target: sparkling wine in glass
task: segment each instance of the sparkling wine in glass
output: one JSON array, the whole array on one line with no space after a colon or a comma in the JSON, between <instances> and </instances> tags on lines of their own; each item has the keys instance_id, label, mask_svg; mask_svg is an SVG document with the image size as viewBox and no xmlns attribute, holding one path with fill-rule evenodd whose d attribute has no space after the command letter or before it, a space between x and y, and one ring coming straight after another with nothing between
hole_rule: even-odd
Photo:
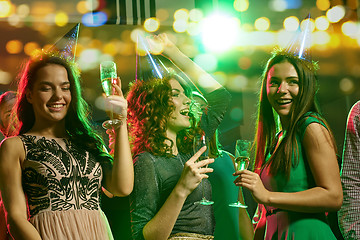
<instances>
[{"instance_id":1,"label":"sparkling wine in glass","mask_svg":"<svg viewBox=\"0 0 360 240\"><path fill-rule=\"evenodd\" d=\"M203 146L205 146L207 147L205 151L198 159L198 161L204 160L209 158L209 149L208 142L205 136L205 134L199 134L201 135L196 135L194 138L193 146L194 152L195 153L200 150ZM199 201L195 202L195 204L208 205L212 205L214 202L207 199L206 200L205 194L205 190L203 181L201 181L202 195L202 199Z\"/></svg>"},{"instance_id":2,"label":"sparkling wine in glass","mask_svg":"<svg viewBox=\"0 0 360 240\"><path fill-rule=\"evenodd\" d=\"M249 153L251 142L247 140L240 140L240 139L236 141L235 158L235 165L236 171L244 170L248 168L250 162ZM241 187L239 187L238 198L237 202L231 203L228 205L231 207L246 208L249 206L242 204L239 200L241 193L242 195Z\"/></svg>"},{"instance_id":3,"label":"sparkling wine in glass","mask_svg":"<svg viewBox=\"0 0 360 240\"><path fill-rule=\"evenodd\" d=\"M115 90L112 84L118 85L118 80L117 75L116 66L115 62L111 61L102 61L100 65L100 77L101 83L103 90L107 97L108 96L115 94ZM110 108L110 119L103 122L102 124L103 128L108 129L121 124L121 121L117 119L113 119L113 110L111 106Z\"/></svg>"}]
</instances>

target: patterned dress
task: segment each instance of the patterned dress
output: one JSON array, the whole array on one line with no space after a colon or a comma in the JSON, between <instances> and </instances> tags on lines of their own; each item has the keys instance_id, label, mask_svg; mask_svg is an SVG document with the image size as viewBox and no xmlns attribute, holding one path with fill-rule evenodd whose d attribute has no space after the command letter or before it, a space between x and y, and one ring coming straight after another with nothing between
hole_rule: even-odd
<instances>
[{"instance_id":1,"label":"patterned dress","mask_svg":"<svg viewBox=\"0 0 360 240\"><path fill-rule=\"evenodd\" d=\"M99 200L101 184L103 173L100 163L96 161L93 155L74 145L69 139L57 138L50 139L43 137L28 135L21 135L20 138L24 145L26 156L22 166L23 188L25 194L27 198L30 221L38 231L42 239L49 239L53 240L58 239L99 239L104 240L113 238L105 216L101 210L99 204Z\"/></svg>"},{"instance_id":2,"label":"patterned dress","mask_svg":"<svg viewBox=\"0 0 360 240\"><path fill-rule=\"evenodd\" d=\"M329 226L324 212L314 213L309 213L289 211L266 206L266 231L265 240L272 240L279 239L284 240L288 239L303 240L336 240L336 239ZM303 118L304 119L298 127L298 130L296 138L299 146L298 164L293 161L293 165L290 172L290 176L289 180L282 174L278 174L275 176L270 175L268 165L263 169L260 176L265 186L269 191L278 192L300 192L315 187L315 181L313 176L303 148L302 147L302 142L305 132L307 126L312 123L316 123L321 124L326 127L319 117L321 117L313 113L306 113ZM267 159L268 161L270 154Z\"/></svg>"}]
</instances>

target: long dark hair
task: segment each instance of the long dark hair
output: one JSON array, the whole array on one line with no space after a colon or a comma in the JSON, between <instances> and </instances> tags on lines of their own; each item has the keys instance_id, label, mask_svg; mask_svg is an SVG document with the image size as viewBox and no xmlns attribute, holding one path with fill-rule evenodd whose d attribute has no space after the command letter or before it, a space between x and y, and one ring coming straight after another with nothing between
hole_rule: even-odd
<instances>
[{"instance_id":1,"label":"long dark hair","mask_svg":"<svg viewBox=\"0 0 360 240\"><path fill-rule=\"evenodd\" d=\"M297 127L299 122L306 112L314 112L327 127L332 138L331 140L334 147L336 149L335 141L330 129L321 114L319 105L316 96L318 89L318 80L316 75L317 65L316 63L301 59L282 50L276 50L268 61L262 76L262 84L260 89L256 130L254 143L255 157L255 170L259 170L265 163L265 158L273 149L277 141L276 134L281 128L277 114L273 109L267 97L266 85L268 72L274 65L279 63L288 62L293 65L298 75L299 81L299 92L296 100L292 106L290 117L290 122L285 136L266 164L270 164L270 174L275 175L280 172L289 178L292 163L292 158L295 157L295 165L298 161L298 144L296 140Z\"/></svg>"},{"instance_id":2,"label":"long dark hair","mask_svg":"<svg viewBox=\"0 0 360 240\"><path fill-rule=\"evenodd\" d=\"M32 128L35 122L35 117L33 107L27 100L26 93L28 90L32 90L37 77L37 73L41 68L51 64L56 64L64 67L67 72L68 78L70 82L71 100L69 108L65 118L65 128L72 142L95 155L98 161L104 163L111 163L112 159L104 150L104 144L101 138L93 129L90 124L90 113L88 105L81 95L80 76L80 72L76 64L61 56L53 52L51 53L43 53L38 56L34 57L27 62L21 74L19 79L18 96L15 108L19 123L17 131L18 134L24 134Z\"/></svg>"}]
</instances>

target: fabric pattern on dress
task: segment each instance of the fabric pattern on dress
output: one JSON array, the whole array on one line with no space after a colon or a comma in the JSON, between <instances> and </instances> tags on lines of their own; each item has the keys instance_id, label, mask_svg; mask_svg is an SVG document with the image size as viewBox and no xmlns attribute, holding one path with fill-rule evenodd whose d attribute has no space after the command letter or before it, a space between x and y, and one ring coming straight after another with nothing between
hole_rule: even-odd
<instances>
[{"instance_id":1,"label":"fabric pattern on dress","mask_svg":"<svg viewBox=\"0 0 360 240\"><path fill-rule=\"evenodd\" d=\"M341 172L341 178L343 189L343 194L344 194L342 206L338 213L339 228L345 240L360 239L360 197L359 193L360 189L360 121L360 101L359 101L353 105L348 115L345 139L343 152Z\"/></svg>"},{"instance_id":2,"label":"fabric pattern on dress","mask_svg":"<svg viewBox=\"0 0 360 240\"><path fill-rule=\"evenodd\" d=\"M27 199L30 218L30 222L36 227L43 239L112 239L111 231L109 233L108 223L101 210L99 204L99 199L103 172L100 163L96 161L93 155L73 144L70 140L59 138L50 139L43 137L28 135L21 135L20 138L23 142L25 150L26 156L22 166L23 189Z\"/></svg>"},{"instance_id":3,"label":"fabric pattern on dress","mask_svg":"<svg viewBox=\"0 0 360 240\"><path fill-rule=\"evenodd\" d=\"M327 223L325 213L306 213L290 211L287 211L266 206L267 215L266 220L266 230L265 239L270 240L279 239L283 240L287 239L304 240L308 239L315 240L328 239L326 240L336 239L329 226ZM300 121L296 138L298 145L298 163L293 158L293 164L290 173L289 181L284 174L278 174L275 176L270 175L268 164L263 168L260 176L267 190L277 192L298 192L306 190L316 186L315 181L312 174L302 146L302 141L306 128L309 124L314 123L325 125L321 120L320 116L314 113L308 113L303 116L303 121ZM270 157L270 153L266 159L267 161Z\"/></svg>"}]
</instances>

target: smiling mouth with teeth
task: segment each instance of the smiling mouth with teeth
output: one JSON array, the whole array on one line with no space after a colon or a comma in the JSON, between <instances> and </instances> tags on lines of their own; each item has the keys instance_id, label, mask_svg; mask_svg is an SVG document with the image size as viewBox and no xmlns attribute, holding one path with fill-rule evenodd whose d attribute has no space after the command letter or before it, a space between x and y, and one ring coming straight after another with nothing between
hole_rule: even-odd
<instances>
[{"instance_id":1,"label":"smiling mouth with teeth","mask_svg":"<svg viewBox=\"0 0 360 240\"><path fill-rule=\"evenodd\" d=\"M292 100L290 99L282 99L280 100L276 100L277 104L282 105L288 104L292 102Z\"/></svg>"},{"instance_id":2,"label":"smiling mouth with teeth","mask_svg":"<svg viewBox=\"0 0 360 240\"><path fill-rule=\"evenodd\" d=\"M188 116L189 114L189 109L184 109L180 111L180 114L185 115L183 116Z\"/></svg>"}]
</instances>

